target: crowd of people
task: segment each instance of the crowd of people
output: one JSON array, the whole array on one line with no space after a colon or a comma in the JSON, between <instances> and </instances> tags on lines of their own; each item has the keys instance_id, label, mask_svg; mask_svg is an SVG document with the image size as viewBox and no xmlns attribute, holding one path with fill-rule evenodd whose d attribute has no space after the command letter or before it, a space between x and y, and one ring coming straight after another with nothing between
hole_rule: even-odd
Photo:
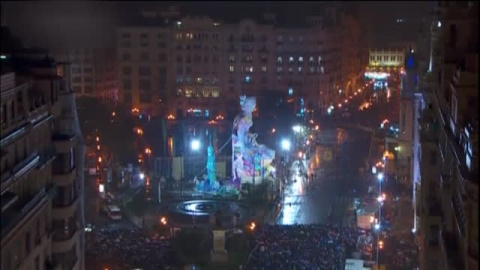
<instances>
[{"instance_id":1,"label":"crowd of people","mask_svg":"<svg viewBox=\"0 0 480 270\"><path fill-rule=\"evenodd\" d=\"M287 226L269 225L262 228L256 235L256 241L257 245L250 257L248 263L248 269L327 269L331 270L344 269L345 260L347 255L354 251L358 235L358 230L354 227L347 227L334 224L317 224L313 225L293 225Z\"/></svg>"},{"instance_id":2,"label":"crowd of people","mask_svg":"<svg viewBox=\"0 0 480 270\"><path fill-rule=\"evenodd\" d=\"M121 229L111 229L103 228L86 233L86 244L85 253L87 265L85 269L133 269L137 268L146 269L177 269L174 260L174 254L168 238L161 237L156 234L150 235L140 229L135 228Z\"/></svg>"}]
</instances>

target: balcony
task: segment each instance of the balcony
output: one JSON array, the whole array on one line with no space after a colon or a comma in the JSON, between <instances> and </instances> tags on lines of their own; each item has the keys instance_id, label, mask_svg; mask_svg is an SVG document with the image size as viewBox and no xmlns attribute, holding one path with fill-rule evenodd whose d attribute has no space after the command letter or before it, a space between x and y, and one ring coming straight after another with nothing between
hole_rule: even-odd
<instances>
[{"instance_id":1,"label":"balcony","mask_svg":"<svg viewBox=\"0 0 480 270\"><path fill-rule=\"evenodd\" d=\"M58 206L53 207L52 211L52 215L54 219L67 219L73 216L78 206L78 196L70 205L62 207Z\"/></svg>"},{"instance_id":2,"label":"balcony","mask_svg":"<svg viewBox=\"0 0 480 270\"><path fill-rule=\"evenodd\" d=\"M76 134L72 133L73 134L57 134L53 135L53 140L55 149L57 153L66 153L70 152L72 147L73 148L76 144L77 142L77 138Z\"/></svg>"},{"instance_id":3,"label":"balcony","mask_svg":"<svg viewBox=\"0 0 480 270\"><path fill-rule=\"evenodd\" d=\"M58 173L53 174L53 179L58 186L66 186L71 185L76 177L77 171L76 167L75 167L71 169L71 170L64 173Z\"/></svg>"},{"instance_id":4,"label":"balcony","mask_svg":"<svg viewBox=\"0 0 480 270\"><path fill-rule=\"evenodd\" d=\"M45 189L46 188L42 188L25 203L22 205L16 205L16 207L11 207L1 214L1 235L2 247L4 241L7 242L10 237L19 227L18 225L23 224L26 220L30 218L35 214L43 210L43 208L47 206L48 200L48 195Z\"/></svg>"},{"instance_id":5,"label":"balcony","mask_svg":"<svg viewBox=\"0 0 480 270\"><path fill-rule=\"evenodd\" d=\"M440 230L438 235L439 239L440 247L445 259L446 259L447 265L445 265L446 269L465 269L464 262L461 255L457 240L454 233Z\"/></svg>"},{"instance_id":6,"label":"balcony","mask_svg":"<svg viewBox=\"0 0 480 270\"><path fill-rule=\"evenodd\" d=\"M32 153L32 154L18 163L9 171L2 173L1 178L1 190L4 190L13 183L14 180L19 178L30 171L31 170L37 165L39 161L39 157L37 153Z\"/></svg>"},{"instance_id":7,"label":"balcony","mask_svg":"<svg viewBox=\"0 0 480 270\"><path fill-rule=\"evenodd\" d=\"M76 243L78 239L79 235L81 231L79 228L74 229L71 233L65 234L54 234L53 238L52 239L52 252L55 253L62 253L64 252L72 249Z\"/></svg>"}]
</instances>

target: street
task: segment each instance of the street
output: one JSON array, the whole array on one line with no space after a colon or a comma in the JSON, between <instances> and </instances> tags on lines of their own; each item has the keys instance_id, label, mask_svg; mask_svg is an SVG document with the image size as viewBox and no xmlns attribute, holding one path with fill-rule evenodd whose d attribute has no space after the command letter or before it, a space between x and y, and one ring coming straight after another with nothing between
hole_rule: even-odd
<instances>
[{"instance_id":1,"label":"street","mask_svg":"<svg viewBox=\"0 0 480 270\"><path fill-rule=\"evenodd\" d=\"M370 141L370 134L363 131L352 129L335 129L331 128L318 132L318 141L326 145L330 145L334 152L332 161L326 160L320 156L322 151L313 151L314 155L310 158L317 160L321 160L319 167L314 168L312 172L316 173L317 177L313 181L309 181L302 176L294 176L296 162L292 166L290 179L297 178L297 181L293 181L287 185L285 192L284 205L276 223L281 225L296 224L324 223L330 220L337 223L348 224L350 215L348 210L352 206L354 194L353 191L353 184L360 185L359 169L363 167L368 156L368 152Z\"/></svg>"}]
</instances>

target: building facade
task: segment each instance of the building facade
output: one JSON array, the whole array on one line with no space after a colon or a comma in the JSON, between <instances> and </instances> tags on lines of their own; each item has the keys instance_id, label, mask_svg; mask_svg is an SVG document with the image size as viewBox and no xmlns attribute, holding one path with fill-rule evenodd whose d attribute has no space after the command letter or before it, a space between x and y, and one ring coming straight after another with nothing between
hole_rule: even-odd
<instances>
[{"instance_id":1,"label":"building facade","mask_svg":"<svg viewBox=\"0 0 480 270\"><path fill-rule=\"evenodd\" d=\"M114 66L116 62L115 59L115 50L107 48L82 48L84 49L58 50L53 53L54 58L58 60L58 61L69 62L71 66L70 69L71 75L69 76L71 85L76 97L82 97L82 96L99 98L105 101L114 102L118 102L118 91Z\"/></svg>"},{"instance_id":2,"label":"building facade","mask_svg":"<svg viewBox=\"0 0 480 270\"><path fill-rule=\"evenodd\" d=\"M421 156L421 181L418 211L420 215L420 229L418 234L422 248L421 261L422 269L478 269L478 117L475 112L478 108L478 2L462 2L444 1L437 4L431 30L432 46L431 61L424 80L430 85L425 90L426 107L420 120Z\"/></svg>"},{"instance_id":3,"label":"building facade","mask_svg":"<svg viewBox=\"0 0 480 270\"><path fill-rule=\"evenodd\" d=\"M84 269L83 190L83 149L74 100L74 95L70 89L67 65L57 64L43 54L36 53L8 54L2 53L1 96L1 198L2 202L1 217L1 269Z\"/></svg>"},{"instance_id":4,"label":"building facade","mask_svg":"<svg viewBox=\"0 0 480 270\"><path fill-rule=\"evenodd\" d=\"M328 9L323 16L309 17L303 25L293 27L275 23L275 14L267 14L263 20L244 19L236 22L224 23L208 17L182 17L159 26L120 27L117 32L117 41L118 75L121 95L126 103L131 103L132 107L148 113L162 106L164 114L176 117L191 114L213 117L224 114L238 106L238 96L242 94L251 95L263 95L269 91L279 91L287 94L295 104L305 103L307 110L315 110L322 111L345 95L356 90L358 81L363 78L363 71L367 63L367 56L360 29L354 17L334 9ZM164 37L163 41L157 40L160 36Z\"/></svg>"},{"instance_id":5,"label":"building facade","mask_svg":"<svg viewBox=\"0 0 480 270\"><path fill-rule=\"evenodd\" d=\"M404 48L371 48L369 51L369 66L374 67L397 67L399 68L404 66L406 52Z\"/></svg>"}]
</instances>

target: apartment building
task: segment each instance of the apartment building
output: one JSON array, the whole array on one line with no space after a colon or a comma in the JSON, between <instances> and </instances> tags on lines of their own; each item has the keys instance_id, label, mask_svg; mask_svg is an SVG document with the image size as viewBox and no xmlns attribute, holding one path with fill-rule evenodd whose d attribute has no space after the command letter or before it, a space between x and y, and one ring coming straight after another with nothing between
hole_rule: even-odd
<instances>
[{"instance_id":1,"label":"apartment building","mask_svg":"<svg viewBox=\"0 0 480 270\"><path fill-rule=\"evenodd\" d=\"M68 65L55 63L44 52L24 52L12 54L2 52L1 69L1 186L1 269L84 269L83 252L84 241L83 218L83 149L74 100L74 95L70 88L68 73Z\"/></svg>"},{"instance_id":2,"label":"apartment building","mask_svg":"<svg viewBox=\"0 0 480 270\"><path fill-rule=\"evenodd\" d=\"M171 88L171 62L172 64L171 43L172 33L169 28L155 27L122 27L117 32L117 62L116 73L118 78L120 93L120 100L146 113L158 114L161 105L171 101L169 100Z\"/></svg>"},{"instance_id":3,"label":"apartment building","mask_svg":"<svg viewBox=\"0 0 480 270\"><path fill-rule=\"evenodd\" d=\"M369 51L369 66L374 67L403 67L405 60L405 55L406 53L405 48L397 48L391 47L393 48L371 48Z\"/></svg>"},{"instance_id":4,"label":"apartment building","mask_svg":"<svg viewBox=\"0 0 480 270\"><path fill-rule=\"evenodd\" d=\"M114 66L115 62L115 50L108 48L78 48L80 49L58 50L53 53L54 58L58 61L69 62L71 66L71 75L70 77L72 88L77 98L82 96L99 98L107 102L116 102L119 100Z\"/></svg>"},{"instance_id":5,"label":"apartment building","mask_svg":"<svg viewBox=\"0 0 480 270\"><path fill-rule=\"evenodd\" d=\"M357 81L363 76L362 72L367 64L361 32L355 19L351 16L330 8L323 16L309 16L304 24L294 25L274 23L276 15L272 14L256 20L246 19L227 23L204 16L184 17L177 16L176 21L169 18L167 23L150 26L122 27L117 30L117 41L118 75L121 95L124 101L143 112L152 111L164 105L166 114L175 116L188 114L216 116L222 114L238 105L238 96L242 94L251 95L261 95L269 91L279 91L288 95L299 105L302 99L307 108L324 110L333 103L339 92L344 95L356 89ZM161 16L151 13L150 17Z\"/></svg>"},{"instance_id":6,"label":"apartment building","mask_svg":"<svg viewBox=\"0 0 480 270\"><path fill-rule=\"evenodd\" d=\"M421 156L421 183L419 200L420 226L419 236L422 248L422 269L478 269L478 116L476 112L478 107L478 3L445 1L437 4L431 29L432 42L431 64L426 78L431 87L424 92L427 105L420 120Z\"/></svg>"}]
</instances>

